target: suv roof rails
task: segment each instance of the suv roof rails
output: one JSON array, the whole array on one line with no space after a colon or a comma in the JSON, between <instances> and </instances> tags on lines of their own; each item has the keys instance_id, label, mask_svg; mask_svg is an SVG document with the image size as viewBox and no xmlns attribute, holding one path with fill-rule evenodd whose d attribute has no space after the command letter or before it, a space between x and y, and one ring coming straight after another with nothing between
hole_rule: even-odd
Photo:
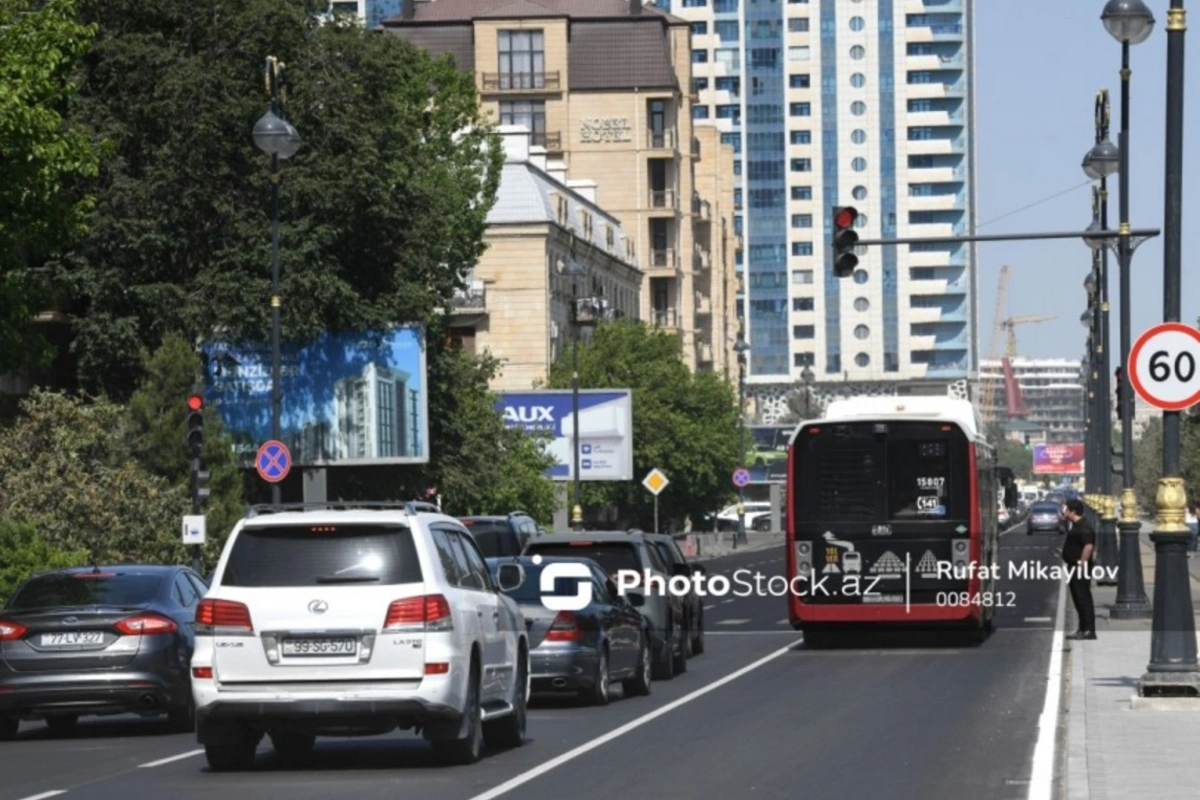
<instances>
[{"instance_id":1,"label":"suv roof rails","mask_svg":"<svg viewBox=\"0 0 1200 800\"><path fill-rule=\"evenodd\" d=\"M522 510L515 510L509 512L508 517L519 516L523 516L530 517L531 515L526 512Z\"/></svg>"},{"instance_id":2,"label":"suv roof rails","mask_svg":"<svg viewBox=\"0 0 1200 800\"><path fill-rule=\"evenodd\" d=\"M422 501L395 502L379 501L322 501L314 502L271 504L256 504L248 507L245 517L252 518L262 514L317 510L402 510L409 514L424 513L441 513L440 509L434 504Z\"/></svg>"}]
</instances>

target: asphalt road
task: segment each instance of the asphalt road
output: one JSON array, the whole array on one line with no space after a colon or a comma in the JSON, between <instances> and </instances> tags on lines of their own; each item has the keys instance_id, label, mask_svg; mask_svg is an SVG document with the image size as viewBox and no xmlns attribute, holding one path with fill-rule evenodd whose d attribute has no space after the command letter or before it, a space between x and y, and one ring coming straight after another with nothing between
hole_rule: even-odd
<instances>
[{"instance_id":1,"label":"asphalt road","mask_svg":"<svg viewBox=\"0 0 1200 800\"><path fill-rule=\"evenodd\" d=\"M1015 595L1016 606L999 611L996 632L981 646L939 641L897 647L872 642L855 649L808 652L787 623L783 599L754 597L707 601L707 652L691 660L687 674L654 684L651 697L615 699L607 708L579 708L571 701L537 701L531 710L526 745L516 750L494 753L471 767L433 767L426 744L407 732L369 739L323 740L302 767L282 763L264 741L254 772L210 774L193 736L164 734L160 723L133 718L83 719L74 737L55 740L41 723L25 723L18 741L0 745L0 800L112 800L143 796L240 800L283 793L289 800L394 798L399 793L436 800L569 796L581 800L610 800L614 797L720 798L752 793L763 798L890 797L894 798L1000 800L1026 797L1043 702L1058 584L1045 580L1000 583ZM1053 536L1026 537L1022 530L1002 537L1001 561L1052 561ZM782 548L726 556L707 563L710 572L730 574L739 567L782 575Z\"/></svg>"}]
</instances>

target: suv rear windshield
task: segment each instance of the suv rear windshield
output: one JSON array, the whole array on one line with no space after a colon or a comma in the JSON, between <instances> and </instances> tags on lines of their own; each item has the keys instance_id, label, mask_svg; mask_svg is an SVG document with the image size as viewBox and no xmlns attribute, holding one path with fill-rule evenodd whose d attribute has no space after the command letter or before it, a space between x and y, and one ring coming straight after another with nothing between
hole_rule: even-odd
<instances>
[{"instance_id":1,"label":"suv rear windshield","mask_svg":"<svg viewBox=\"0 0 1200 800\"><path fill-rule=\"evenodd\" d=\"M60 573L36 577L27 582L13 597L8 605L9 609L29 609L84 606L112 606L125 607L142 605L151 601L157 596L163 584L164 576L155 574L73 573L67 574Z\"/></svg>"},{"instance_id":2,"label":"suv rear windshield","mask_svg":"<svg viewBox=\"0 0 1200 800\"><path fill-rule=\"evenodd\" d=\"M343 584L390 585L421 582L423 578L411 532L408 528L400 526L356 525L314 525L310 526L281 526L245 527L238 536L221 579L222 585L248 587L284 587Z\"/></svg>"},{"instance_id":3,"label":"suv rear windshield","mask_svg":"<svg viewBox=\"0 0 1200 800\"><path fill-rule=\"evenodd\" d=\"M644 568L632 543L614 542L582 542L577 543L564 542L560 543L537 543L527 548L527 555L558 556L573 558L587 558L593 560L610 576L621 570L629 570L641 572Z\"/></svg>"},{"instance_id":4,"label":"suv rear windshield","mask_svg":"<svg viewBox=\"0 0 1200 800\"><path fill-rule=\"evenodd\" d=\"M520 554L522 543L518 535L508 522L461 520L476 543L485 558L516 556Z\"/></svg>"}]
</instances>

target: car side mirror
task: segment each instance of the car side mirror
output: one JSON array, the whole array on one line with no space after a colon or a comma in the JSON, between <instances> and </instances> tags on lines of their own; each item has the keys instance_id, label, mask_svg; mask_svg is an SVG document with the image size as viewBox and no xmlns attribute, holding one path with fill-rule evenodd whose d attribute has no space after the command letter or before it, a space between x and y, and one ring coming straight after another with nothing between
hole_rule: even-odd
<instances>
[{"instance_id":1,"label":"car side mirror","mask_svg":"<svg viewBox=\"0 0 1200 800\"><path fill-rule=\"evenodd\" d=\"M639 592L627 592L625 596L628 601L629 601L630 605L636 608L643 607L645 604L645 595Z\"/></svg>"},{"instance_id":2,"label":"car side mirror","mask_svg":"<svg viewBox=\"0 0 1200 800\"><path fill-rule=\"evenodd\" d=\"M707 571L706 567L702 564L692 564L690 566L692 574L707 575Z\"/></svg>"},{"instance_id":3,"label":"car side mirror","mask_svg":"<svg viewBox=\"0 0 1200 800\"><path fill-rule=\"evenodd\" d=\"M499 566L497 570L497 584L501 591L510 591L521 586L524 581L524 573L522 568L519 564L513 563L507 563Z\"/></svg>"},{"instance_id":4,"label":"car side mirror","mask_svg":"<svg viewBox=\"0 0 1200 800\"><path fill-rule=\"evenodd\" d=\"M605 584L606 589L610 596L618 598L622 596L615 582L611 579L606 579Z\"/></svg>"},{"instance_id":5,"label":"car side mirror","mask_svg":"<svg viewBox=\"0 0 1200 800\"><path fill-rule=\"evenodd\" d=\"M673 574L679 576L689 576L693 572L686 563L680 563L675 565L674 564Z\"/></svg>"}]
</instances>

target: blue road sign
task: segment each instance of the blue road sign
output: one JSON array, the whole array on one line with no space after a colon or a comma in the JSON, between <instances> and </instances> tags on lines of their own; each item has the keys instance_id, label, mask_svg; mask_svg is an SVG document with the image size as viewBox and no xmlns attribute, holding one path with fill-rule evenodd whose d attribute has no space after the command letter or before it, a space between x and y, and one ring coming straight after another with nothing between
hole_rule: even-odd
<instances>
[{"instance_id":1,"label":"blue road sign","mask_svg":"<svg viewBox=\"0 0 1200 800\"><path fill-rule=\"evenodd\" d=\"M751 482L751 473L746 468L738 468L733 474L733 482L736 487L743 488Z\"/></svg>"},{"instance_id":2,"label":"blue road sign","mask_svg":"<svg viewBox=\"0 0 1200 800\"><path fill-rule=\"evenodd\" d=\"M290 471L292 461L290 451L282 442L272 440L264 443L257 452L255 462L257 472L262 479L270 483L276 483L284 480Z\"/></svg>"}]
</instances>

